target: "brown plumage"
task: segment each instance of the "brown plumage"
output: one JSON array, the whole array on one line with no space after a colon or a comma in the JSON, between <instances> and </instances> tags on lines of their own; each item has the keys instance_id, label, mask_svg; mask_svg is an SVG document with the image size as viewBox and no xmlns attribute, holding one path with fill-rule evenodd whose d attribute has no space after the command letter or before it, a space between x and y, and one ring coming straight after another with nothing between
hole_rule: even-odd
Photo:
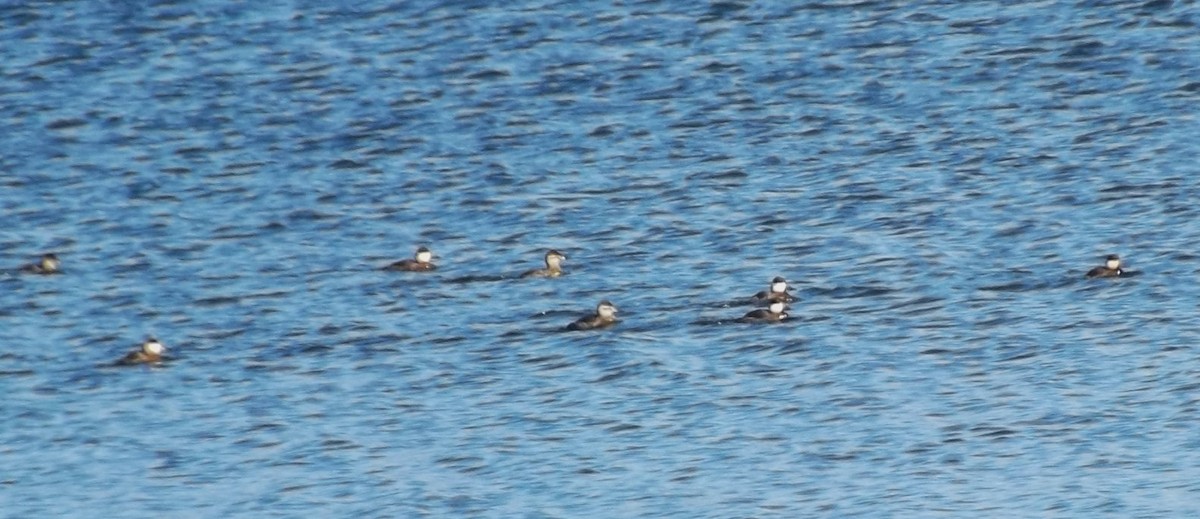
<instances>
[{"instance_id":1,"label":"brown plumage","mask_svg":"<svg viewBox=\"0 0 1200 519\"><path fill-rule=\"evenodd\" d=\"M567 330L586 330L606 328L618 322L615 316L618 310L611 302L604 300L596 306L595 314L583 317L568 325Z\"/></svg>"},{"instance_id":2,"label":"brown plumage","mask_svg":"<svg viewBox=\"0 0 1200 519\"><path fill-rule=\"evenodd\" d=\"M414 255L414 258L402 260L393 263L384 268L384 270L417 272L422 271L431 271L437 269L436 265L432 263L432 252L427 248L422 246L418 248Z\"/></svg>"}]
</instances>

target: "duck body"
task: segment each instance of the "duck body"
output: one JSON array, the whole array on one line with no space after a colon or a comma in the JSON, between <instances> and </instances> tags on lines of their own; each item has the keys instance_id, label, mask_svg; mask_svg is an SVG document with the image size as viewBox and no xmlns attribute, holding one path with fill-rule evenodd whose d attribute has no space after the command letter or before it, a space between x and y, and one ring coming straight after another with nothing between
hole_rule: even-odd
<instances>
[{"instance_id":1,"label":"duck body","mask_svg":"<svg viewBox=\"0 0 1200 519\"><path fill-rule=\"evenodd\" d=\"M411 259L407 259L398 261L387 266L384 270L395 271L405 271L410 272L431 271L436 270L436 265L431 263L424 263Z\"/></svg>"},{"instance_id":2,"label":"duck body","mask_svg":"<svg viewBox=\"0 0 1200 519\"><path fill-rule=\"evenodd\" d=\"M54 253L48 253L43 255L39 261L25 266L21 268L21 272L33 274L46 275L56 274L60 273L60 268L61 262Z\"/></svg>"},{"instance_id":3,"label":"duck body","mask_svg":"<svg viewBox=\"0 0 1200 519\"><path fill-rule=\"evenodd\" d=\"M146 340L140 348L130 352L115 363L118 365L124 366L133 365L161 363L166 348L156 339L152 337Z\"/></svg>"},{"instance_id":4,"label":"duck body","mask_svg":"<svg viewBox=\"0 0 1200 519\"><path fill-rule=\"evenodd\" d=\"M566 329L575 331L580 330L589 330L606 328L612 326L618 322L615 316L617 309L612 303L606 300L599 303L594 314L580 318L574 322L567 325Z\"/></svg>"},{"instance_id":5,"label":"duck body","mask_svg":"<svg viewBox=\"0 0 1200 519\"><path fill-rule=\"evenodd\" d=\"M432 261L433 254L427 247L419 247L412 259L401 260L384 267L384 270L395 271L405 271L409 272L432 271L437 269L436 265Z\"/></svg>"},{"instance_id":6,"label":"duck body","mask_svg":"<svg viewBox=\"0 0 1200 519\"><path fill-rule=\"evenodd\" d=\"M777 302L790 303L796 299L787 291L791 288L783 277L775 277L772 281L768 289L757 293L751 298L755 303L768 305Z\"/></svg>"},{"instance_id":7,"label":"duck body","mask_svg":"<svg viewBox=\"0 0 1200 519\"><path fill-rule=\"evenodd\" d=\"M524 278L550 278L562 276L563 272L560 263L568 257L557 250L550 249L544 256L545 268L537 269L533 269L525 272L519 277Z\"/></svg>"},{"instance_id":8,"label":"duck body","mask_svg":"<svg viewBox=\"0 0 1200 519\"><path fill-rule=\"evenodd\" d=\"M1090 270L1085 276L1089 278L1097 278L1118 277L1120 276L1125 272L1121 269L1109 269L1101 265Z\"/></svg>"},{"instance_id":9,"label":"duck body","mask_svg":"<svg viewBox=\"0 0 1200 519\"><path fill-rule=\"evenodd\" d=\"M1097 278L1118 277L1126 273L1121 267L1121 262L1118 255L1110 255L1106 257L1105 265L1095 267L1087 272L1086 278Z\"/></svg>"},{"instance_id":10,"label":"duck body","mask_svg":"<svg viewBox=\"0 0 1200 519\"><path fill-rule=\"evenodd\" d=\"M789 303L795 301L795 297L786 292L781 292L761 291L753 296L754 302L766 304L777 302Z\"/></svg>"},{"instance_id":11,"label":"duck body","mask_svg":"<svg viewBox=\"0 0 1200 519\"><path fill-rule=\"evenodd\" d=\"M779 322L787 318L786 305L782 302L772 302L769 308L754 310L746 314L741 318L737 322L748 323L764 323Z\"/></svg>"}]
</instances>

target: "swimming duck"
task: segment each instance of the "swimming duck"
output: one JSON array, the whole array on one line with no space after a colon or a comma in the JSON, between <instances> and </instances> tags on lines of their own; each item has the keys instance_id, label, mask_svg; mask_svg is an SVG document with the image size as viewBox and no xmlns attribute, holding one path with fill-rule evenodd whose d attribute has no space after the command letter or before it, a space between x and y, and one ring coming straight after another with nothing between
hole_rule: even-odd
<instances>
[{"instance_id":1,"label":"swimming duck","mask_svg":"<svg viewBox=\"0 0 1200 519\"><path fill-rule=\"evenodd\" d=\"M784 277L774 277L768 290L761 291L754 295L752 299L756 302L761 303L783 302L785 303L794 301L794 297L787 292L790 288Z\"/></svg>"},{"instance_id":2,"label":"swimming duck","mask_svg":"<svg viewBox=\"0 0 1200 519\"><path fill-rule=\"evenodd\" d=\"M119 365L131 365L151 363L158 363L162 361L165 348L163 344L153 337L146 339L140 348L130 352L116 363Z\"/></svg>"},{"instance_id":3,"label":"swimming duck","mask_svg":"<svg viewBox=\"0 0 1200 519\"><path fill-rule=\"evenodd\" d=\"M553 277L557 277L563 274L560 263L568 257L557 250L551 249L545 253L544 259L546 267L542 269L534 269L527 271L521 275L522 278L539 277L537 278Z\"/></svg>"},{"instance_id":4,"label":"swimming duck","mask_svg":"<svg viewBox=\"0 0 1200 519\"><path fill-rule=\"evenodd\" d=\"M755 310L748 313L738 320L738 322L751 323L780 322L789 315L785 313L786 307L785 302L777 301L770 304L768 308Z\"/></svg>"},{"instance_id":5,"label":"swimming duck","mask_svg":"<svg viewBox=\"0 0 1200 519\"><path fill-rule=\"evenodd\" d=\"M21 270L21 272L45 275L60 273L60 261L55 253L45 253L38 262L26 265Z\"/></svg>"},{"instance_id":6,"label":"swimming duck","mask_svg":"<svg viewBox=\"0 0 1200 519\"><path fill-rule=\"evenodd\" d=\"M1123 275L1124 271L1121 267L1121 262L1119 256L1115 255L1107 255L1104 266L1097 266L1086 273L1087 278L1108 277L1115 277Z\"/></svg>"},{"instance_id":7,"label":"swimming duck","mask_svg":"<svg viewBox=\"0 0 1200 519\"><path fill-rule=\"evenodd\" d=\"M433 255L431 251L426 247L422 246L417 249L413 259L407 259L398 261L391 264L384 268L384 270L397 271L408 271L412 272L421 271L431 271L437 269L436 265L431 262Z\"/></svg>"},{"instance_id":8,"label":"swimming duck","mask_svg":"<svg viewBox=\"0 0 1200 519\"><path fill-rule=\"evenodd\" d=\"M618 322L615 316L618 310L610 301L603 300L596 307L595 314L583 317L568 325L567 330L587 330L605 328Z\"/></svg>"}]
</instances>

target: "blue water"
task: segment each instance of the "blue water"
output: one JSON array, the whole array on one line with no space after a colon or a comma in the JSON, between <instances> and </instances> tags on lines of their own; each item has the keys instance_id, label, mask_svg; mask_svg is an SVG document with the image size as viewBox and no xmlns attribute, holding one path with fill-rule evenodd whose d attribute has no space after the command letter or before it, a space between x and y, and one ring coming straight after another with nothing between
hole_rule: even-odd
<instances>
[{"instance_id":1,"label":"blue water","mask_svg":"<svg viewBox=\"0 0 1200 519\"><path fill-rule=\"evenodd\" d=\"M1200 514L1199 277L1200 8L1192 2L623 2L616 5L549 2L256 3L210 2L37 2L0 6L0 267L0 487L2 517L1030 517L1195 517ZM758 326L732 323L776 274L791 280L799 297L788 323ZM618 304L623 322L594 334L560 331L602 298ZM162 339L174 360L157 367L110 367L149 334ZM567 252L566 277L538 280L515 279L552 247ZM419 274L380 271L424 243L434 250L439 271ZM1111 252L1121 254L1136 277L1088 281L1081 274ZM63 275L38 277L14 271L49 250L63 258Z\"/></svg>"}]
</instances>

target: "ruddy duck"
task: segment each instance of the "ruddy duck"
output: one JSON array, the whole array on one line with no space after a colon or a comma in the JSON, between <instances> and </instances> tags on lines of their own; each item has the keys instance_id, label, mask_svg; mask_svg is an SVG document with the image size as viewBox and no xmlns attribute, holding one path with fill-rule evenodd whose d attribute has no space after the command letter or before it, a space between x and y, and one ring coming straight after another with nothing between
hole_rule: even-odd
<instances>
[{"instance_id":1,"label":"ruddy duck","mask_svg":"<svg viewBox=\"0 0 1200 519\"><path fill-rule=\"evenodd\" d=\"M561 267L561 262L567 258L567 256L556 250L551 249L545 253L545 260L546 268L529 270L521 275L522 278L537 277L557 277L563 274Z\"/></svg>"},{"instance_id":2,"label":"ruddy duck","mask_svg":"<svg viewBox=\"0 0 1200 519\"><path fill-rule=\"evenodd\" d=\"M45 275L54 274L59 273L60 261L54 253L46 253L41 257L40 261L22 267L22 272Z\"/></svg>"},{"instance_id":3,"label":"ruddy duck","mask_svg":"<svg viewBox=\"0 0 1200 519\"><path fill-rule=\"evenodd\" d=\"M117 362L118 365L131 365L151 363L158 363L162 361L165 348L161 342L151 336L142 344L140 348L129 353Z\"/></svg>"},{"instance_id":4,"label":"ruddy duck","mask_svg":"<svg viewBox=\"0 0 1200 519\"><path fill-rule=\"evenodd\" d=\"M783 277L774 277L768 290L761 291L753 296L753 301L763 303L783 302L785 303L794 301L794 297L788 293L789 286Z\"/></svg>"},{"instance_id":5,"label":"ruddy duck","mask_svg":"<svg viewBox=\"0 0 1200 519\"><path fill-rule=\"evenodd\" d=\"M1115 277L1123 275L1125 272L1121 267L1121 262L1118 255L1107 255L1104 266L1097 266L1086 273L1087 278L1106 277Z\"/></svg>"},{"instance_id":6,"label":"ruddy duck","mask_svg":"<svg viewBox=\"0 0 1200 519\"><path fill-rule=\"evenodd\" d=\"M384 268L384 270L399 271L431 271L437 269L436 265L431 262L433 256L431 251L427 248L423 246L417 249L413 259L407 259L398 261L391 264Z\"/></svg>"},{"instance_id":7,"label":"ruddy duck","mask_svg":"<svg viewBox=\"0 0 1200 519\"><path fill-rule=\"evenodd\" d=\"M780 301L776 301L771 303L767 309L757 309L746 314L737 321L747 323L770 322L779 322L789 316L785 312L786 306L784 302Z\"/></svg>"},{"instance_id":8,"label":"ruddy duck","mask_svg":"<svg viewBox=\"0 0 1200 519\"><path fill-rule=\"evenodd\" d=\"M615 316L618 310L611 302L604 300L598 304L594 315L586 316L579 319L567 326L567 330L587 330L605 328L618 322Z\"/></svg>"}]
</instances>

